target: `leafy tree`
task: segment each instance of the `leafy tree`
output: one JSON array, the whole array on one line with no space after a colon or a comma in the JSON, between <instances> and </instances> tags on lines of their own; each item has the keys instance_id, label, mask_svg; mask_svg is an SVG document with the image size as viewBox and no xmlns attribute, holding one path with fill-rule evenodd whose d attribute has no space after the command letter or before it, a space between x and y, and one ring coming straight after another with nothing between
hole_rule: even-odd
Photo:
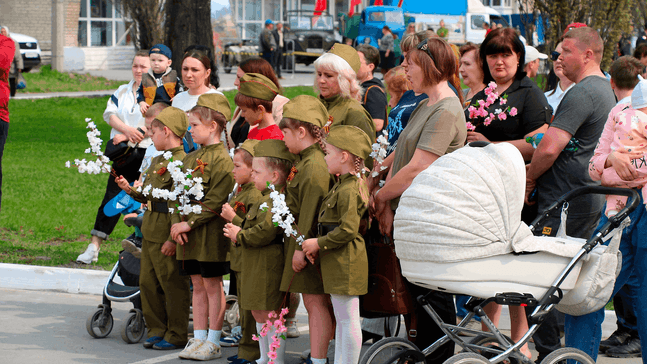
<instances>
[{"instance_id":1,"label":"leafy tree","mask_svg":"<svg viewBox=\"0 0 647 364\"><path fill-rule=\"evenodd\" d=\"M608 69L619 39L623 33L629 33L637 3L643 8L647 8L643 0L522 0L518 0L521 13L528 13L534 12L540 16L544 26L547 49L553 49L561 38L567 25L574 22L581 22L597 30L604 42L604 55L602 63L602 69Z\"/></svg>"}]
</instances>

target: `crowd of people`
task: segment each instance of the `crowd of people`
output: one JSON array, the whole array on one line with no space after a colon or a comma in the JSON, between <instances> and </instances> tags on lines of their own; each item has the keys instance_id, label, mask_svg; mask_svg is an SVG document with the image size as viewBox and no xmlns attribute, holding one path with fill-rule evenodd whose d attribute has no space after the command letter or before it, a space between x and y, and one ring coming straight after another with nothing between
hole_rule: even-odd
<instances>
[{"instance_id":1,"label":"crowd of people","mask_svg":"<svg viewBox=\"0 0 647 364\"><path fill-rule=\"evenodd\" d=\"M221 356L220 346L238 345L238 354L227 359L234 363L284 363L286 345L281 329L296 337L294 315L301 297L308 313L310 348L305 363L326 363L329 343L335 338L335 363L358 363L362 342L386 335L382 325L360 317L360 297L368 291L369 267L367 240L393 239L393 224L400 197L418 175L440 158L474 141L507 142L518 149L527 165L526 196L522 217L528 223L564 194L578 187L600 184L626 188L645 187L644 155L647 115L647 82L637 78L645 72L641 57L622 56L610 68L610 81L600 69L604 44L596 30L585 26L569 26L550 57L523 43L513 28L492 28L481 45L466 44L457 51L445 40L426 31L408 34L400 41L403 63L384 70L384 83L373 74L394 53L389 29L384 29L385 49L337 44L315 61L315 97L302 95L289 99L283 96L275 53L283 38L273 36L270 21L261 36L264 57L241 62L236 77L235 112L221 92L213 57L205 46L185 49L179 73L171 67L172 51L161 43L135 55L132 65L133 80L118 89L108 102L103 118L112 128L111 143L126 142L140 151L137 158L115 168L118 178L110 177L88 248L77 260L88 264L96 260L101 246L120 218L104 216L103 206L121 191L146 205L139 239L124 239L123 248L141 256L140 291L148 335L143 347L161 350L181 349L180 358L208 361ZM645 208L637 208L622 236L623 265L615 290L624 287L622 326L603 346L609 355L627 354L627 345L647 340L647 312L638 304L645 291ZM560 346L560 330L565 332L567 346L579 348L595 359L600 348L602 311L582 316L564 316L553 309L533 338L540 361ZM566 234L587 239L627 202L617 196L584 196L569 203ZM172 188L174 161L183 161L183 168L201 179L204 195L198 202L202 209L182 217L174 212L177 202L146 191ZM424 295L445 323L465 315L464 298L407 283L410 296ZM406 326L417 325L416 345L424 349L445 334L415 300ZM221 337L226 304L222 277L229 273L240 305L240 326L228 337ZM539 60L550 58L558 84L545 94L530 78L537 75ZM518 341L529 328L524 307L510 306L512 339ZM274 206L280 203L274 191L282 192L296 232L288 235L284 226L277 226ZM373 143L386 130L388 144L383 161L370 156ZM428 361L442 362L454 354L454 344L450 341L429 355ZM537 233L555 237L561 222L560 214L549 217ZM501 307L491 302L484 310L496 325L501 314ZM263 326L269 317L287 317L286 328ZM190 305L193 309L193 337L187 333ZM527 346L520 351L530 357ZM468 89L461 89L460 76Z\"/></svg>"}]
</instances>

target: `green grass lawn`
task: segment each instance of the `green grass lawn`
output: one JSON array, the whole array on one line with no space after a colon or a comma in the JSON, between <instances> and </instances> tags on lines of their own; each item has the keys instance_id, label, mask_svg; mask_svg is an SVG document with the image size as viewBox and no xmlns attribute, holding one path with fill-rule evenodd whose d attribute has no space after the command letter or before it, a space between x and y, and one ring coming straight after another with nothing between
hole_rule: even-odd
<instances>
[{"instance_id":1,"label":"green grass lawn","mask_svg":"<svg viewBox=\"0 0 647 364\"><path fill-rule=\"evenodd\" d=\"M50 64L42 67L38 70L23 74L27 84L26 88L22 90L17 90L18 93L38 93L61 92L88 91L108 90L117 89L120 85L129 83L122 81L115 81L100 77L95 77L88 74L66 73L52 70Z\"/></svg>"},{"instance_id":2,"label":"green grass lawn","mask_svg":"<svg viewBox=\"0 0 647 364\"><path fill-rule=\"evenodd\" d=\"M0 215L0 262L58 266L76 266L75 259L87 246L98 208L104 194L108 174L95 175L81 174L74 169L65 168L65 161L85 158L84 150L89 147L85 118L91 117L102 133L101 138L106 142L109 137L110 127L103 121L102 116L108 97L96 98L60 98L41 100L11 100L9 105L11 118L9 134L2 162L3 169L2 204ZM98 263L93 268L110 269L116 260L121 240L131 233L132 229L119 222L107 243L103 244ZM311 87L285 88L285 96L292 98L299 94L315 95ZM234 91L225 92L233 107Z\"/></svg>"}]
</instances>

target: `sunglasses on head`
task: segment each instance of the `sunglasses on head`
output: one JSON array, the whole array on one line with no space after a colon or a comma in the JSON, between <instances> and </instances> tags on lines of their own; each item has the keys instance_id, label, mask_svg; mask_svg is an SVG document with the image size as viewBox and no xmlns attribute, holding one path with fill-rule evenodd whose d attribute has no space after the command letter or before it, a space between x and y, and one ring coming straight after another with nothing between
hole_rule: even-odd
<instances>
[{"instance_id":1,"label":"sunglasses on head","mask_svg":"<svg viewBox=\"0 0 647 364\"><path fill-rule=\"evenodd\" d=\"M550 56L553 61L557 61L557 60L559 57L561 53L557 52L558 51L553 51Z\"/></svg>"},{"instance_id":2,"label":"sunglasses on head","mask_svg":"<svg viewBox=\"0 0 647 364\"><path fill-rule=\"evenodd\" d=\"M417 45L417 49L420 50L425 51L428 56L435 62L435 60L429 49L427 42L427 40L424 40Z\"/></svg>"}]
</instances>

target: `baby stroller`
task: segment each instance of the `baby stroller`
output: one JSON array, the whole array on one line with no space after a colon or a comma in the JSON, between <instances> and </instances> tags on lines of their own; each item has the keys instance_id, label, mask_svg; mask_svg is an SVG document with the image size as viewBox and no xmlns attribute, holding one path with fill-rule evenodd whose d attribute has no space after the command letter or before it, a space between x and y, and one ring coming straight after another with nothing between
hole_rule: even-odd
<instances>
[{"instance_id":1,"label":"baby stroller","mask_svg":"<svg viewBox=\"0 0 647 364\"><path fill-rule=\"evenodd\" d=\"M113 268L103 291L103 301L98 308L86 321L86 328L91 337L98 338L103 338L109 335L113 327L113 319L111 311L111 302L131 302L135 308L130 310L121 331L121 337L125 342L130 344L137 343L142 339L145 333L145 324L141 309L141 304L139 288L139 273L140 263L138 259L128 252L122 251L119 256L119 260ZM118 274L124 285L115 282L114 278Z\"/></svg>"},{"instance_id":2,"label":"baby stroller","mask_svg":"<svg viewBox=\"0 0 647 364\"><path fill-rule=\"evenodd\" d=\"M525 167L521 154L509 143L492 144L476 142L442 157L415 178L411 186L402 196L394 221L394 243L404 276L412 283L430 289L474 297L465 305L469 313L459 324L443 322L423 295L416 299L446 335L422 350L404 338L388 338L377 341L362 357L359 363L425 363L425 357L450 340L464 350L448 359L444 364L467 363L533 363L518 350L528 341L551 310L557 308L570 314L581 306L581 293L591 275L591 265L599 258L611 263L607 281L601 286L612 290L619 269L617 247L623 227L629 221L623 221L637 206L640 200L635 190L600 187L586 187L573 190L547 209L529 227L520 221L525 189ZM631 196L630 202L589 240L560 237L536 237L532 232L541 222L575 198L589 193ZM482 309L491 301L499 304L535 307L528 317L530 328L517 343L499 331ZM548 355L541 364L554 364L570 359L580 363L593 364L593 360L582 351L572 348L562 348ZM475 316L479 316L490 332L467 329L466 325ZM610 290L605 298L599 298L596 307L587 307L589 313L602 307L609 300ZM608 248L597 245L613 236ZM467 333L477 336L469 341L460 335ZM564 226L566 210L562 209L562 222Z\"/></svg>"}]
</instances>

